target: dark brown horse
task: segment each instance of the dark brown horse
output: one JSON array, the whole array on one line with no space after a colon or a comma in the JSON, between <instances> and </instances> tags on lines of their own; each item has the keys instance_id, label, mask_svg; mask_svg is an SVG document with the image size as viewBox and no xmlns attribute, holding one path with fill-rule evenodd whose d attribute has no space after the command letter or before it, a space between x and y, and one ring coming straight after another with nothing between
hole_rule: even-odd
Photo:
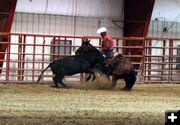
<instances>
[{"instance_id":1,"label":"dark brown horse","mask_svg":"<svg viewBox=\"0 0 180 125\"><path fill-rule=\"evenodd\" d=\"M120 54L116 55L118 56L112 57L114 58L110 61L107 61L105 65L96 64L97 69L101 71L103 73L107 75L112 75L112 87L115 87L118 79L124 79L125 81L125 87L122 89L128 91L132 89L133 85L135 84L136 78L136 73L131 63L128 59L124 57ZM84 55L88 54L100 52L99 51L96 47L92 46L89 42L91 41L86 41L82 43L81 47L80 47L76 50L75 54Z\"/></svg>"}]
</instances>

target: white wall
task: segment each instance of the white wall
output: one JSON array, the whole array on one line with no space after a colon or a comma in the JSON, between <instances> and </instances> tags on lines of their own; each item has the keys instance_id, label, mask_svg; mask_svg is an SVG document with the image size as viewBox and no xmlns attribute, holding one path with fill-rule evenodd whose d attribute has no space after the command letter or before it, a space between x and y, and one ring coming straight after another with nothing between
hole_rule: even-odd
<instances>
[{"instance_id":1,"label":"white wall","mask_svg":"<svg viewBox=\"0 0 180 125\"><path fill-rule=\"evenodd\" d=\"M155 0L155 3L152 15L152 20L156 18L163 17L161 18L165 18L166 21L176 22L176 21L180 22L180 0Z\"/></svg>"},{"instance_id":2,"label":"white wall","mask_svg":"<svg viewBox=\"0 0 180 125\"><path fill-rule=\"evenodd\" d=\"M97 32L96 34L97 29L101 26L103 26L107 27L108 31L108 33L112 35L113 36L122 36L122 29L119 28L112 23L110 19L104 18L81 17L63 16L54 15L36 14L19 13L15 13L14 19L11 32L20 33L26 33L45 34L67 35L94 36L98 36Z\"/></svg>"},{"instance_id":3,"label":"white wall","mask_svg":"<svg viewBox=\"0 0 180 125\"><path fill-rule=\"evenodd\" d=\"M121 14L123 10L123 1L125 0L30 0L18 0L17 3L16 9L15 11L17 12L32 13L49 14L75 16L91 17L95 17L102 18L102 17L106 18L110 18L119 19Z\"/></svg>"},{"instance_id":4,"label":"white wall","mask_svg":"<svg viewBox=\"0 0 180 125\"><path fill-rule=\"evenodd\" d=\"M148 36L152 37L156 37L171 38L180 38L180 22L168 22L166 21L162 18L157 18L157 20L152 20L150 23L148 34ZM166 27L167 29L167 31L165 32L163 32L163 28Z\"/></svg>"}]
</instances>

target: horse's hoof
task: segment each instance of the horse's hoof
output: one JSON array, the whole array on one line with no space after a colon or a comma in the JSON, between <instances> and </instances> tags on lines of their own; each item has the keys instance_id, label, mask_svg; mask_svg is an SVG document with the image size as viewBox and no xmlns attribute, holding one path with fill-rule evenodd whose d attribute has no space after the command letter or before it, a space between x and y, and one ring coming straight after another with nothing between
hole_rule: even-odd
<instances>
[{"instance_id":1,"label":"horse's hoof","mask_svg":"<svg viewBox=\"0 0 180 125\"><path fill-rule=\"evenodd\" d=\"M85 79L86 83L87 82L91 79Z\"/></svg>"},{"instance_id":2,"label":"horse's hoof","mask_svg":"<svg viewBox=\"0 0 180 125\"><path fill-rule=\"evenodd\" d=\"M54 88L58 88L58 86L54 85L49 85L49 86Z\"/></svg>"}]
</instances>

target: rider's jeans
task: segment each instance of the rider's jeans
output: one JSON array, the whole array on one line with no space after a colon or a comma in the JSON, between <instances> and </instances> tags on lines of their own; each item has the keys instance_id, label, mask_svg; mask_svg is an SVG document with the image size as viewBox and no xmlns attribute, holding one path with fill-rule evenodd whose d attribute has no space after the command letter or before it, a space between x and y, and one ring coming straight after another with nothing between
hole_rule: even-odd
<instances>
[{"instance_id":1,"label":"rider's jeans","mask_svg":"<svg viewBox=\"0 0 180 125\"><path fill-rule=\"evenodd\" d=\"M102 55L103 53L106 57L106 59L112 58L113 56L113 50L108 50L110 51L102 51Z\"/></svg>"}]
</instances>

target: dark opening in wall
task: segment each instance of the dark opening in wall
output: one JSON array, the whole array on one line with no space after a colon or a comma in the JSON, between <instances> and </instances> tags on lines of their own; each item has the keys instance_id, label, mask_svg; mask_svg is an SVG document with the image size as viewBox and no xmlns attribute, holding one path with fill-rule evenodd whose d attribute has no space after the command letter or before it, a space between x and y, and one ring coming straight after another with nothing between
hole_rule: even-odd
<instances>
[{"instance_id":1,"label":"dark opening in wall","mask_svg":"<svg viewBox=\"0 0 180 125\"><path fill-rule=\"evenodd\" d=\"M66 40L58 39L53 39L51 43L52 44L51 49L51 58L50 59L51 61L59 58L66 55L70 55L71 54L72 46L72 42L73 41L69 40L64 39Z\"/></svg>"}]
</instances>

